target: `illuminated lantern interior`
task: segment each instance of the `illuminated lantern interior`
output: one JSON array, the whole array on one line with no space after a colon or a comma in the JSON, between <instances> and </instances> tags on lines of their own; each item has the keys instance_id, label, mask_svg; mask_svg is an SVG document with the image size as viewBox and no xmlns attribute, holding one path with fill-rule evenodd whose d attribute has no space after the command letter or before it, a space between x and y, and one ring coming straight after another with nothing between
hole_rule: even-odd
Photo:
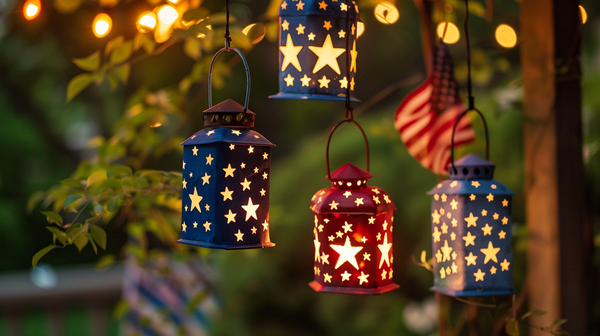
<instances>
[{"instance_id":1,"label":"illuminated lantern interior","mask_svg":"<svg viewBox=\"0 0 600 336\"><path fill-rule=\"evenodd\" d=\"M93 21L93 31L94 35L98 38L101 38L109 34L112 28L112 20L110 16L108 14L104 13L100 13L98 14L97 14Z\"/></svg>"},{"instance_id":2,"label":"illuminated lantern interior","mask_svg":"<svg viewBox=\"0 0 600 336\"><path fill-rule=\"evenodd\" d=\"M39 14L41 10L41 4L40 0L27 0L24 4L23 8L23 12L24 16L27 20L32 20L36 18Z\"/></svg>"}]
</instances>

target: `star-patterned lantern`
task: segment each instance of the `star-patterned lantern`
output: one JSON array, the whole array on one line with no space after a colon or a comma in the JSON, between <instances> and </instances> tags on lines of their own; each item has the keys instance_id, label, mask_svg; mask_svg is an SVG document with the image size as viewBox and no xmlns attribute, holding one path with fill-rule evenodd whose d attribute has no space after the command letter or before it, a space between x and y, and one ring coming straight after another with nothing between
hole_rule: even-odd
<instances>
[{"instance_id":1,"label":"star-patterned lantern","mask_svg":"<svg viewBox=\"0 0 600 336\"><path fill-rule=\"evenodd\" d=\"M352 1L338 0L283 0L279 8L279 26L280 30L279 93L269 97L282 99L331 100L344 101L348 91L353 101L352 94L355 88L356 62L358 53L356 48L358 13L356 6ZM347 68L347 58L351 61Z\"/></svg>"},{"instance_id":2,"label":"star-patterned lantern","mask_svg":"<svg viewBox=\"0 0 600 336\"><path fill-rule=\"evenodd\" d=\"M244 63L248 84L246 92L245 107L230 99L213 106L211 102L211 74L209 70L209 108L203 112L205 128L197 132L182 143L184 147L183 161L182 218L180 243L210 248L233 249L261 248L274 246L269 237L269 197L271 149L274 145L259 133L249 129L254 126L255 113L247 109L250 82L247 64L242 54L236 48L223 48L213 57L213 63L220 53L228 49L238 52Z\"/></svg>"},{"instance_id":3,"label":"star-patterned lantern","mask_svg":"<svg viewBox=\"0 0 600 336\"><path fill-rule=\"evenodd\" d=\"M431 211L432 223L434 286L431 290L452 296L471 296L504 295L514 293L512 282L511 215L511 199L514 193L501 183L493 180L494 164L470 153L456 162L450 172L450 179L440 183L427 193L433 196Z\"/></svg>"}]
</instances>

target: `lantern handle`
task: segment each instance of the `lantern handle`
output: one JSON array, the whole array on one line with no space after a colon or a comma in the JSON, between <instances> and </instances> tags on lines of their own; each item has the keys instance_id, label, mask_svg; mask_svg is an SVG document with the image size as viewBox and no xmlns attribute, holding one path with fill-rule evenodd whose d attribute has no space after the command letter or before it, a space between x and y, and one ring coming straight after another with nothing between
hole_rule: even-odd
<instances>
[{"instance_id":1,"label":"lantern handle","mask_svg":"<svg viewBox=\"0 0 600 336\"><path fill-rule=\"evenodd\" d=\"M352 119L347 118L338 122L332 129L329 134L326 146L326 157L327 179L330 179L330 173L329 152L329 148L331 139L334 132L340 125L346 122L352 123L356 125L360 131L363 137L365 143L366 153L366 169L369 173L369 147L367 138L365 133L361 126L357 122Z\"/></svg>"},{"instance_id":2,"label":"lantern handle","mask_svg":"<svg viewBox=\"0 0 600 336\"><path fill-rule=\"evenodd\" d=\"M453 125L451 141L451 160L452 172L457 175L457 170L454 163L454 139L457 125L462 117L471 111L475 111L481 118L483 122L485 132L486 148L486 160L489 161L489 137L487 124L485 119L482 113L476 108L472 107L467 109L458 116L455 121ZM474 99L471 96L470 99ZM470 105L473 106L472 102Z\"/></svg>"},{"instance_id":3,"label":"lantern handle","mask_svg":"<svg viewBox=\"0 0 600 336\"><path fill-rule=\"evenodd\" d=\"M246 60L242 53L237 49L233 47L229 47L225 46L227 47L222 48L215 53L213 57L209 68L208 77L208 102L209 108L212 107L212 74L213 66L216 60L221 53L228 51L233 51L237 53L240 57L243 63L246 75L247 84L246 89L246 93L244 107L244 112L246 112L248 108L248 104L249 98L251 81L250 77L249 68Z\"/></svg>"}]
</instances>

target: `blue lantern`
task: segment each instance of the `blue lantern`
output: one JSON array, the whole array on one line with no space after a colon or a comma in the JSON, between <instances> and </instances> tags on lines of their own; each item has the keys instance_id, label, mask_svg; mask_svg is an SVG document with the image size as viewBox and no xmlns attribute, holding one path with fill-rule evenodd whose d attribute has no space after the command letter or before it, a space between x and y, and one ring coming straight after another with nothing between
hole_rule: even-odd
<instances>
[{"instance_id":1,"label":"blue lantern","mask_svg":"<svg viewBox=\"0 0 600 336\"><path fill-rule=\"evenodd\" d=\"M210 68L208 81L209 93L209 108L203 112L205 128L197 132L182 143L184 147L183 164L182 218L180 243L210 248L233 249L261 248L274 246L269 237L269 197L271 149L274 145L259 133L249 129L254 126L255 114L247 109L249 96L250 76L246 61L240 51L234 48L223 48L214 55ZM247 83L245 106L229 99L212 107L211 88L211 75L214 62L221 53L233 49L242 59L245 67Z\"/></svg>"},{"instance_id":2,"label":"blue lantern","mask_svg":"<svg viewBox=\"0 0 600 336\"><path fill-rule=\"evenodd\" d=\"M477 296L504 295L514 293L512 281L511 214L512 197L514 193L501 183L493 180L494 164L475 155L469 154L454 163L453 148L452 144L452 165L449 175L450 179L438 184L427 193L433 196L431 211L431 224L432 232L434 284L431 290L452 296ZM455 120L454 129L460 119L466 111ZM484 119L484 124L487 138L487 127Z\"/></svg>"},{"instance_id":3,"label":"blue lantern","mask_svg":"<svg viewBox=\"0 0 600 336\"><path fill-rule=\"evenodd\" d=\"M357 52L356 43L358 32L358 12L353 1L335 0L284 0L279 7L280 27L279 93L269 98L286 99L326 100L342 101L346 100L346 94L350 91L351 99L357 101L352 96L355 86ZM347 59L350 63L347 70Z\"/></svg>"}]
</instances>

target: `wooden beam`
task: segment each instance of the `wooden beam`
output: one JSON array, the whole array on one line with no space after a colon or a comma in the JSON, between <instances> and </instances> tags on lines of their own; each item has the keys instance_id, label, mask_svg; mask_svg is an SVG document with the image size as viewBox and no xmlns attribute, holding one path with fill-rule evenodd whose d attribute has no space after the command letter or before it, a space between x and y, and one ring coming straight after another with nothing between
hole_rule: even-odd
<instances>
[{"instance_id":1,"label":"wooden beam","mask_svg":"<svg viewBox=\"0 0 600 336\"><path fill-rule=\"evenodd\" d=\"M534 319L531 323L541 326L549 326L556 318L568 318L564 329L575 335L587 335L586 275L589 258L589 242L584 222L584 181L582 153L580 56L579 50L580 30L578 0L523 0L521 4L521 31L522 35L521 52L525 105L524 145L526 210L529 233L528 246L528 286L530 307L548 311L547 315ZM544 335L540 330L531 329L531 336Z\"/></svg>"}]
</instances>

